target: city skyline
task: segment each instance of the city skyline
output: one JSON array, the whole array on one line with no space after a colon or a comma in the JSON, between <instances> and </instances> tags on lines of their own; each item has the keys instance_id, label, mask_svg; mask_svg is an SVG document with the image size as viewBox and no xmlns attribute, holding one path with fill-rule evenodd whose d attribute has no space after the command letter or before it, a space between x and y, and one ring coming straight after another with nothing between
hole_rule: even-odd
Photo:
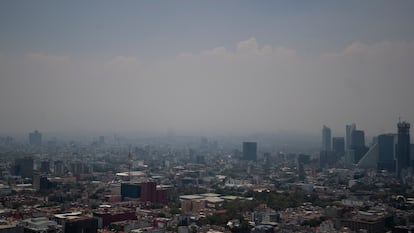
<instances>
[{"instance_id":1,"label":"city skyline","mask_svg":"<svg viewBox=\"0 0 414 233\"><path fill-rule=\"evenodd\" d=\"M27 133L36 129L42 132L143 132L163 134L170 131L179 134L207 135L212 134L299 133L318 135L321 125L330 126L333 136L345 135L345 125L352 122L364 129L367 134L372 136L395 131L395 123L399 117L408 122L414 122L414 110L409 107L414 96L412 89L414 85L414 32L412 28L414 3L410 1L361 1L333 2L319 1L304 3L283 1L263 3L240 1L194 3L182 1L172 2L151 1L114 3L73 1L64 3L48 2L0 2L0 33L0 108L2 112L1 133Z\"/></svg>"}]
</instances>

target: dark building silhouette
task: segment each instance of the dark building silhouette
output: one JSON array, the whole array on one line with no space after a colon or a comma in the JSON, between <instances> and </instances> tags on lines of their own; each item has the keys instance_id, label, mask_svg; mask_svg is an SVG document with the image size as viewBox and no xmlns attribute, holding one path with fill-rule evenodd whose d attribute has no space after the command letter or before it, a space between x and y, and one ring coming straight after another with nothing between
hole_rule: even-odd
<instances>
[{"instance_id":1,"label":"dark building silhouette","mask_svg":"<svg viewBox=\"0 0 414 233\"><path fill-rule=\"evenodd\" d=\"M306 173L305 172L303 163L298 163L298 178L300 181L304 181L306 177Z\"/></svg>"},{"instance_id":2,"label":"dark building silhouette","mask_svg":"<svg viewBox=\"0 0 414 233\"><path fill-rule=\"evenodd\" d=\"M15 163L13 169L13 174L25 178L32 178L33 176L33 163L34 165L33 158L31 157L25 157L23 158L19 158L15 160Z\"/></svg>"},{"instance_id":3,"label":"dark building silhouette","mask_svg":"<svg viewBox=\"0 0 414 233\"><path fill-rule=\"evenodd\" d=\"M410 144L410 158L411 162L410 165L414 170L414 144Z\"/></svg>"},{"instance_id":4,"label":"dark building silhouette","mask_svg":"<svg viewBox=\"0 0 414 233\"><path fill-rule=\"evenodd\" d=\"M350 149L353 150L354 154L354 163L358 163L368 150L368 149L365 145L365 134L363 130L353 130L351 134L351 144Z\"/></svg>"},{"instance_id":5,"label":"dark building silhouette","mask_svg":"<svg viewBox=\"0 0 414 233\"><path fill-rule=\"evenodd\" d=\"M407 169L410 165L410 137L409 132L410 128L410 124L404 121L397 124L398 128L398 134L397 151L396 149L397 155L397 162L396 164L397 176L400 177L402 169Z\"/></svg>"},{"instance_id":6,"label":"dark building silhouette","mask_svg":"<svg viewBox=\"0 0 414 233\"><path fill-rule=\"evenodd\" d=\"M391 134L382 134L377 137L378 151L378 162L377 166L378 170L386 170L390 172L394 172L395 170L394 154L395 150L395 135Z\"/></svg>"},{"instance_id":7,"label":"dark building silhouette","mask_svg":"<svg viewBox=\"0 0 414 233\"><path fill-rule=\"evenodd\" d=\"M54 164L54 175L59 176L60 176L64 175L65 169L65 167L63 161L58 160L60 161L55 161Z\"/></svg>"},{"instance_id":8,"label":"dark building silhouette","mask_svg":"<svg viewBox=\"0 0 414 233\"><path fill-rule=\"evenodd\" d=\"M356 130L356 125L354 124L349 124L351 125L346 125L346 150L350 149L350 147L352 143L352 138L351 136L353 131Z\"/></svg>"},{"instance_id":9,"label":"dark building silhouette","mask_svg":"<svg viewBox=\"0 0 414 233\"><path fill-rule=\"evenodd\" d=\"M46 173L46 174L50 173L50 161L46 160L48 161L41 161L40 167L39 171L42 173Z\"/></svg>"},{"instance_id":10,"label":"dark building silhouette","mask_svg":"<svg viewBox=\"0 0 414 233\"><path fill-rule=\"evenodd\" d=\"M155 182L144 182L146 183L141 183L141 201L148 201L154 203L166 203L167 199L167 191L162 189L157 189L156 184Z\"/></svg>"},{"instance_id":11,"label":"dark building silhouette","mask_svg":"<svg viewBox=\"0 0 414 233\"><path fill-rule=\"evenodd\" d=\"M355 159L354 163L357 164L366 153L368 152L369 148L364 146L362 147L357 147L353 148L354 154L354 159Z\"/></svg>"},{"instance_id":12,"label":"dark building silhouette","mask_svg":"<svg viewBox=\"0 0 414 233\"><path fill-rule=\"evenodd\" d=\"M351 147L358 147L365 146L365 134L363 130L353 130L351 134Z\"/></svg>"},{"instance_id":13,"label":"dark building silhouette","mask_svg":"<svg viewBox=\"0 0 414 233\"><path fill-rule=\"evenodd\" d=\"M35 146L41 146L42 142L42 134L36 130L33 132L29 133L29 144Z\"/></svg>"},{"instance_id":14,"label":"dark building silhouette","mask_svg":"<svg viewBox=\"0 0 414 233\"><path fill-rule=\"evenodd\" d=\"M309 155L303 154L299 154L297 158L298 163L307 164L309 164L311 161L311 156Z\"/></svg>"},{"instance_id":15,"label":"dark building silhouette","mask_svg":"<svg viewBox=\"0 0 414 233\"><path fill-rule=\"evenodd\" d=\"M108 226L112 223L115 222L131 220L137 220L137 216L135 210L127 209L119 209L111 210L106 209L104 210L99 210L94 212L93 214L93 218L96 218L98 221L98 228L104 228Z\"/></svg>"},{"instance_id":16,"label":"dark building silhouette","mask_svg":"<svg viewBox=\"0 0 414 233\"><path fill-rule=\"evenodd\" d=\"M154 182L146 182L141 184L141 200L146 201L151 201L154 197L155 199L156 193L156 183Z\"/></svg>"},{"instance_id":17,"label":"dark building silhouette","mask_svg":"<svg viewBox=\"0 0 414 233\"><path fill-rule=\"evenodd\" d=\"M64 232L67 233L97 233L98 225L98 220L95 218L90 217L86 216L82 216L78 218L68 219L67 219L64 224Z\"/></svg>"},{"instance_id":18,"label":"dark building silhouette","mask_svg":"<svg viewBox=\"0 0 414 233\"><path fill-rule=\"evenodd\" d=\"M339 156L341 157L342 156L345 154L345 141L344 137L333 137L332 142L332 148L335 153Z\"/></svg>"},{"instance_id":19,"label":"dark building silhouette","mask_svg":"<svg viewBox=\"0 0 414 233\"><path fill-rule=\"evenodd\" d=\"M301 181L305 180L306 176L305 170L304 167L305 164L309 164L311 159L310 160L311 155L299 154L297 158L297 163L298 177Z\"/></svg>"},{"instance_id":20,"label":"dark building silhouette","mask_svg":"<svg viewBox=\"0 0 414 233\"><path fill-rule=\"evenodd\" d=\"M144 202L161 203L161 204L166 203L167 199L167 190L161 189L157 189L156 184L155 182L144 182L142 183L122 183L121 186L121 196L123 200L127 199L128 198L134 198L139 199Z\"/></svg>"},{"instance_id":21,"label":"dark building silhouette","mask_svg":"<svg viewBox=\"0 0 414 233\"><path fill-rule=\"evenodd\" d=\"M243 142L243 159L245 160L256 161L257 157L257 143L255 142Z\"/></svg>"},{"instance_id":22,"label":"dark building silhouette","mask_svg":"<svg viewBox=\"0 0 414 233\"><path fill-rule=\"evenodd\" d=\"M196 163L201 164L205 164L205 157L202 155L197 155L196 158Z\"/></svg>"},{"instance_id":23,"label":"dark building silhouette","mask_svg":"<svg viewBox=\"0 0 414 233\"><path fill-rule=\"evenodd\" d=\"M326 151L330 151L332 149L331 146L331 129L324 125L322 131L322 150Z\"/></svg>"},{"instance_id":24,"label":"dark building silhouette","mask_svg":"<svg viewBox=\"0 0 414 233\"><path fill-rule=\"evenodd\" d=\"M47 177L44 175L38 174L34 174L33 177L33 186L36 190L41 191L42 191L56 187L55 186L55 184L49 181Z\"/></svg>"},{"instance_id":25,"label":"dark building silhouette","mask_svg":"<svg viewBox=\"0 0 414 233\"><path fill-rule=\"evenodd\" d=\"M320 167L326 167L334 164L338 159L337 155L333 152L335 151L328 151L324 150L320 152L319 159Z\"/></svg>"},{"instance_id":26,"label":"dark building silhouette","mask_svg":"<svg viewBox=\"0 0 414 233\"><path fill-rule=\"evenodd\" d=\"M140 198L141 196L141 189L142 189L140 184L132 183L122 183L121 186L121 194L122 200L124 200L130 198Z\"/></svg>"}]
</instances>

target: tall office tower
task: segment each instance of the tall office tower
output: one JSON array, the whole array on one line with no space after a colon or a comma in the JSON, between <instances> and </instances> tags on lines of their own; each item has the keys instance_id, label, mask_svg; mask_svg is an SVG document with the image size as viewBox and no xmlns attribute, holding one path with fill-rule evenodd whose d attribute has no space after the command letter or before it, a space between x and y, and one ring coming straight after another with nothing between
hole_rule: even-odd
<instances>
[{"instance_id":1,"label":"tall office tower","mask_svg":"<svg viewBox=\"0 0 414 233\"><path fill-rule=\"evenodd\" d=\"M404 121L397 124L398 128L398 132L397 153L397 176L400 177L402 169L405 169L409 167L410 163L410 137L409 132L410 128L410 124Z\"/></svg>"},{"instance_id":2,"label":"tall office tower","mask_svg":"<svg viewBox=\"0 0 414 233\"><path fill-rule=\"evenodd\" d=\"M395 141L395 135L393 134L382 134L377 137L378 151L378 158L377 169L380 170L386 170L390 172L394 172L395 171L394 162L394 155L395 149L394 151Z\"/></svg>"},{"instance_id":3,"label":"tall office tower","mask_svg":"<svg viewBox=\"0 0 414 233\"><path fill-rule=\"evenodd\" d=\"M332 142L333 151L339 156L343 156L345 153L345 141L344 137L333 137Z\"/></svg>"},{"instance_id":4,"label":"tall office tower","mask_svg":"<svg viewBox=\"0 0 414 233\"><path fill-rule=\"evenodd\" d=\"M346 148L345 148L346 150L350 149L350 147L352 143L351 137L352 133L352 131L356 130L356 125L354 124L349 124L351 125L346 125Z\"/></svg>"},{"instance_id":5,"label":"tall office tower","mask_svg":"<svg viewBox=\"0 0 414 233\"><path fill-rule=\"evenodd\" d=\"M331 129L324 125L322 131L322 150L326 151L330 151L331 149Z\"/></svg>"},{"instance_id":6,"label":"tall office tower","mask_svg":"<svg viewBox=\"0 0 414 233\"><path fill-rule=\"evenodd\" d=\"M364 131L360 130L353 130L351 134L351 142L350 149L354 150L354 163L358 163L361 158L363 157L368 150L368 149L365 145L365 135Z\"/></svg>"},{"instance_id":7,"label":"tall office tower","mask_svg":"<svg viewBox=\"0 0 414 233\"><path fill-rule=\"evenodd\" d=\"M37 146L41 146L42 142L42 134L36 130L33 132L29 133L29 144L32 145Z\"/></svg>"},{"instance_id":8,"label":"tall office tower","mask_svg":"<svg viewBox=\"0 0 414 233\"><path fill-rule=\"evenodd\" d=\"M353 130L351 134L351 138L352 144L351 142L351 147L354 147L365 146L365 134L363 130Z\"/></svg>"},{"instance_id":9,"label":"tall office tower","mask_svg":"<svg viewBox=\"0 0 414 233\"><path fill-rule=\"evenodd\" d=\"M257 157L257 143L255 142L243 142L243 159L246 160L256 161Z\"/></svg>"}]
</instances>

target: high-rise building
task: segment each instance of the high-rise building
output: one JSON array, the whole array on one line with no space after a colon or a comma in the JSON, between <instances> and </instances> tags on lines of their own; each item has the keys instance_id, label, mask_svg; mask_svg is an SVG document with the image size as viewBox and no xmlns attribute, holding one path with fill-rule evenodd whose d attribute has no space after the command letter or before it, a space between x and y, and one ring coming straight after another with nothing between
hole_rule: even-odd
<instances>
[{"instance_id":1,"label":"high-rise building","mask_svg":"<svg viewBox=\"0 0 414 233\"><path fill-rule=\"evenodd\" d=\"M326 151L330 151L331 149L331 129L328 127L324 125L322 131L322 150Z\"/></svg>"},{"instance_id":2,"label":"high-rise building","mask_svg":"<svg viewBox=\"0 0 414 233\"><path fill-rule=\"evenodd\" d=\"M393 134L382 134L377 137L378 151L378 160L377 169L380 170L386 170L390 172L394 172L395 170L394 164L395 140L395 135Z\"/></svg>"},{"instance_id":3,"label":"high-rise building","mask_svg":"<svg viewBox=\"0 0 414 233\"><path fill-rule=\"evenodd\" d=\"M154 182L144 182L146 183L141 183L141 200L144 201L153 201L154 198L155 200L156 194L156 183Z\"/></svg>"},{"instance_id":4,"label":"high-rise building","mask_svg":"<svg viewBox=\"0 0 414 233\"><path fill-rule=\"evenodd\" d=\"M354 162L352 163L358 163L361 158L368 152L368 148L365 145L365 134L363 130L353 130L351 134L351 141L350 150L353 150L354 152Z\"/></svg>"},{"instance_id":5,"label":"high-rise building","mask_svg":"<svg viewBox=\"0 0 414 233\"><path fill-rule=\"evenodd\" d=\"M156 183L154 182L143 182L145 183L141 183L141 201L145 201L146 202L148 201L154 203L166 203L167 199L167 190L163 189L157 189Z\"/></svg>"},{"instance_id":6,"label":"high-rise building","mask_svg":"<svg viewBox=\"0 0 414 233\"><path fill-rule=\"evenodd\" d=\"M35 146L41 146L42 142L42 134L36 130L33 132L29 133L29 144Z\"/></svg>"},{"instance_id":7,"label":"high-rise building","mask_svg":"<svg viewBox=\"0 0 414 233\"><path fill-rule=\"evenodd\" d=\"M347 149L345 155L345 160L344 160L346 164L351 165L351 164L355 164L355 151L352 149Z\"/></svg>"},{"instance_id":8,"label":"high-rise building","mask_svg":"<svg viewBox=\"0 0 414 233\"><path fill-rule=\"evenodd\" d=\"M352 136L352 131L356 130L356 125L354 124L349 124L351 125L346 125L346 150L350 149L350 147L352 143L351 134Z\"/></svg>"},{"instance_id":9,"label":"high-rise building","mask_svg":"<svg viewBox=\"0 0 414 233\"><path fill-rule=\"evenodd\" d=\"M257 143L255 142L243 142L243 159L245 160L256 161L257 157Z\"/></svg>"},{"instance_id":10,"label":"high-rise building","mask_svg":"<svg viewBox=\"0 0 414 233\"><path fill-rule=\"evenodd\" d=\"M344 137L333 137L332 142L332 147L334 152L339 156L343 156L345 153L345 141Z\"/></svg>"},{"instance_id":11,"label":"high-rise building","mask_svg":"<svg viewBox=\"0 0 414 233\"><path fill-rule=\"evenodd\" d=\"M19 158L15 160L14 169L13 173L24 178L32 178L33 176L33 168L34 164L33 159L32 157L26 157L22 158Z\"/></svg>"},{"instance_id":12,"label":"high-rise building","mask_svg":"<svg viewBox=\"0 0 414 233\"><path fill-rule=\"evenodd\" d=\"M398 128L398 132L397 151L397 176L400 177L402 169L407 169L410 165L410 136L409 132L410 128L410 124L404 121L397 124Z\"/></svg>"},{"instance_id":13,"label":"high-rise building","mask_svg":"<svg viewBox=\"0 0 414 233\"><path fill-rule=\"evenodd\" d=\"M360 147L365 146L365 134L363 130L353 130L351 134L351 147Z\"/></svg>"},{"instance_id":14,"label":"high-rise building","mask_svg":"<svg viewBox=\"0 0 414 233\"><path fill-rule=\"evenodd\" d=\"M378 169L379 153L379 147L378 143L373 143L363 157L359 160L357 164L356 164L358 168L369 169Z\"/></svg>"}]
</instances>

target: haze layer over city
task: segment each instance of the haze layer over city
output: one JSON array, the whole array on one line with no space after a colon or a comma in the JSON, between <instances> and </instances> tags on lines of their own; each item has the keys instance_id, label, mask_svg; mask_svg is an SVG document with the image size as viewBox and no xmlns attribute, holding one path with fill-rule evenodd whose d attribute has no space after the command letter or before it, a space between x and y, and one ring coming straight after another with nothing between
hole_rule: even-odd
<instances>
[{"instance_id":1,"label":"haze layer over city","mask_svg":"<svg viewBox=\"0 0 414 233\"><path fill-rule=\"evenodd\" d=\"M409 136L414 121L414 1L396 0L245 1L133 0L5 1L0 5L0 233L405 233L414 232L414 144Z\"/></svg>"},{"instance_id":2,"label":"haze layer over city","mask_svg":"<svg viewBox=\"0 0 414 233\"><path fill-rule=\"evenodd\" d=\"M36 128L46 135L77 134L89 135L133 133L165 135L172 132L177 135L222 135L280 134L319 135L321 126L326 124L339 134L345 134L344 125L352 122L362 125L369 136L395 131L395 125L399 118L409 121L414 120L414 111L412 107L414 79L414 31L412 27L414 5L412 1L314 1L310 2L282 1L213 1L203 2L181 1L124 1L120 3L106 1L34 2L7 1L1 3L0 12L0 107L2 114L0 133L25 135Z\"/></svg>"}]
</instances>

